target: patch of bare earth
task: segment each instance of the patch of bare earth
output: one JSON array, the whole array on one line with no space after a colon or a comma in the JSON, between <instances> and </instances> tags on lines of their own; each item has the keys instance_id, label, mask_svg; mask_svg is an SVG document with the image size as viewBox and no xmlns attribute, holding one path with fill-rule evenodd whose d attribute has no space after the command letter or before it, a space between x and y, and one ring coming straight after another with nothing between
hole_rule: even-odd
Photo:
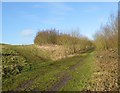
<instances>
[{"instance_id":1,"label":"patch of bare earth","mask_svg":"<svg viewBox=\"0 0 120 93\"><path fill-rule=\"evenodd\" d=\"M26 90L25 89L31 86L34 81L38 76L34 77L34 78L29 80L25 82L19 86L18 87L16 90L17 91L21 91L22 89Z\"/></svg>"},{"instance_id":2,"label":"patch of bare earth","mask_svg":"<svg viewBox=\"0 0 120 93\"><path fill-rule=\"evenodd\" d=\"M72 79L72 78L68 73L64 73L64 74L57 83L52 86L49 90L50 91L57 91L61 88L68 83L68 81Z\"/></svg>"},{"instance_id":3,"label":"patch of bare earth","mask_svg":"<svg viewBox=\"0 0 120 93\"><path fill-rule=\"evenodd\" d=\"M74 65L70 66L65 72L61 72L56 76L61 78L59 80L59 81L54 84L50 89L47 90L50 91L58 91L69 82L70 79L71 81L72 77L73 76L70 76L68 71L71 70L69 71L73 71L82 63L80 62L84 59L80 59L80 61Z\"/></svg>"},{"instance_id":4,"label":"patch of bare earth","mask_svg":"<svg viewBox=\"0 0 120 93\"><path fill-rule=\"evenodd\" d=\"M86 86L87 88L87 90L94 91L117 91L119 90L118 85L118 52L115 48L114 50L112 49L109 50L96 52L96 68L90 80L89 81L88 85Z\"/></svg>"},{"instance_id":5,"label":"patch of bare earth","mask_svg":"<svg viewBox=\"0 0 120 93\"><path fill-rule=\"evenodd\" d=\"M35 80L39 77L41 76L39 74L35 76L33 76L33 78L30 79L30 80L28 80L19 85L15 91L22 91L23 90L29 89ZM45 73L43 70L42 75L44 75ZM30 89L30 90L32 90ZM47 72L46 72L47 73Z\"/></svg>"}]
</instances>

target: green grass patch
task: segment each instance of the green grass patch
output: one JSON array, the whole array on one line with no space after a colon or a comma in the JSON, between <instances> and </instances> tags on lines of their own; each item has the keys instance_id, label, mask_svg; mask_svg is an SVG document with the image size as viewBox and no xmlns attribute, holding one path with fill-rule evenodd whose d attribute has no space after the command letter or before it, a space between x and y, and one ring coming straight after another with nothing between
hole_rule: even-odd
<instances>
[{"instance_id":1,"label":"green grass patch","mask_svg":"<svg viewBox=\"0 0 120 93\"><path fill-rule=\"evenodd\" d=\"M72 78L65 86L61 88L61 91L79 91L85 88L85 86L87 83L87 81L90 77L93 71L94 65L94 56L93 55L95 54L92 53L90 54L89 54L87 58L81 62L80 66L78 68L77 67L75 71L70 72L70 73L72 77Z\"/></svg>"},{"instance_id":2,"label":"green grass patch","mask_svg":"<svg viewBox=\"0 0 120 93\"><path fill-rule=\"evenodd\" d=\"M11 90L15 90L19 88L21 89L19 90L38 90L42 91L50 89L52 86L58 82L59 82L60 78L62 77L60 73L64 73L63 74L66 72L68 73L72 76L72 80L60 90L79 90L83 88L85 84L84 83L92 72L91 66L93 63L93 54L86 53L78 55L73 57L62 59L56 61L52 61L50 58L50 54L49 52L38 49L35 45L29 45L25 46L21 45L21 46L3 45L4 48L8 48L2 53L7 54L7 56L4 56L3 61L6 61L2 64L5 66L9 66L15 63L11 60L9 60L9 56L11 58L16 57L17 54L17 61L14 61L22 64L22 57L28 65L25 66L19 74L13 75L7 78L3 78L2 83L3 84L2 87L3 91ZM74 71L72 71L71 72L70 67L75 65L80 62L80 66ZM21 87L21 85L27 82L31 81L32 79L32 83L26 87Z\"/></svg>"}]
</instances>

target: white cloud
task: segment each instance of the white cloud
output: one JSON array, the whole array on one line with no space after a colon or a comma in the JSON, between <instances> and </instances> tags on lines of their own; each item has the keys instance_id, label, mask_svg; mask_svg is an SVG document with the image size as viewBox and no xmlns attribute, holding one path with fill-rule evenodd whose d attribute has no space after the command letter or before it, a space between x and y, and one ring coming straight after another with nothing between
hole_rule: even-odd
<instances>
[{"instance_id":1,"label":"white cloud","mask_svg":"<svg viewBox=\"0 0 120 93\"><path fill-rule=\"evenodd\" d=\"M70 6L69 6L65 3L51 3L50 7L51 5L53 8L51 12L51 13L59 15L65 15L74 10L74 8Z\"/></svg>"},{"instance_id":2,"label":"white cloud","mask_svg":"<svg viewBox=\"0 0 120 93\"><path fill-rule=\"evenodd\" d=\"M88 13L92 13L100 10L100 7L98 6L88 6L90 7L86 7L83 9L81 9L85 11L84 12Z\"/></svg>"},{"instance_id":3,"label":"white cloud","mask_svg":"<svg viewBox=\"0 0 120 93\"><path fill-rule=\"evenodd\" d=\"M57 9L60 10L66 11L70 11L74 9L73 8L69 6L64 3L59 3L61 2L57 3L51 3L51 7L52 6Z\"/></svg>"},{"instance_id":4,"label":"white cloud","mask_svg":"<svg viewBox=\"0 0 120 93\"><path fill-rule=\"evenodd\" d=\"M25 29L20 32L21 40L22 44L33 44L34 38L36 33L35 30L31 29Z\"/></svg>"},{"instance_id":5,"label":"white cloud","mask_svg":"<svg viewBox=\"0 0 120 93\"><path fill-rule=\"evenodd\" d=\"M50 2L52 3L48 2L50 3L45 3L45 6L38 3L33 5L33 8L38 9L49 9L49 12L56 15L57 14L58 15L62 15L67 14L67 12L74 10L74 8L67 5L66 3L62 2Z\"/></svg>"},{"instance_id":6,"label":"white cloud","mask_svg":"<svg viewBox=\"0 0 120 93\"><path fill-rule=\"evenodd\" d=\"M31 29L26 29L22 31L21 30L21 35L24 37L29 37L34 35L35 34L33 30Z\"/></svg>"},{"instance_id":7,"label":"white cloud","mask_svg":"<svg viewBox=\"0 0 120 93\"><path fill-rule=\"evenodd\" d=\"M41 21L43 22L41 23L48 24L55 24L59 21L52 19L45 19Z\"/></svg>"},{"instance_id":8,"label":"white cloud","mask_svg":"<svg viewBox=\"0 0 120 93\"><path fill-rule=\"evenodd\" d=\"M62 18L48 18L50 19L45 19L41 20L41 23L47 24L51 24L54 25L62 21L64 19Z\"/></svg>"}]
</instances>

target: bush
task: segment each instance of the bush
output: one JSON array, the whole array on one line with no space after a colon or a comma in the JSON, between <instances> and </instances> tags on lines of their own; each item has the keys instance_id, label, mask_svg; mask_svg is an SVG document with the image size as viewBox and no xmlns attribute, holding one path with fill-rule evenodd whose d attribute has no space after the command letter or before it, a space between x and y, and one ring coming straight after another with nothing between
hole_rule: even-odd
<instances>
[{"instance_id":1,"label":"bush","mask_svg":"<svg viewBox=\"0 0 120 93\"><path fill-rule=\"evenodd\" d=\"M60 32L55 29L50 29L52 30L47 30L39 31L36 36L34 40L34 43L38 45L52 44L63 45L67 46L70 50L71 48L71 52L72 50L74 54L75 53L82 49L84 49L92 47L93 44L92 43L89 39L85 37L80 35L79 32L80 31L75 30L77 31L72 31L71 34L67 34L59 33Z\"/></svg>"},{"instance_id":2,"label":"bush","mask_svg":"<svg viewBox=\"0 0 120 93\"><path fill-rule=\"evenodd\" d=\"M46 31L42 30L44 31L39 31L36 36L34 40L34 43L39 45L46 44L56 44L57 43L56 39L57 40L58 33L57 30L53 29L49 30L44 30Z\"/></svg>"},{"instance_id":3,"label":"bush","mask_svg":"<svg viewBox=\"0 0 120 93\"><path fill-rule=\"evenodd\" d=\"M117 48L118 46L118 18L113 16L113 14L110 18L109 24L108 22L106 25L102 26L101 27L99 31L95 34L95 43L97 50L104 50L112 48Z\"/></svg>"}]
</instances>

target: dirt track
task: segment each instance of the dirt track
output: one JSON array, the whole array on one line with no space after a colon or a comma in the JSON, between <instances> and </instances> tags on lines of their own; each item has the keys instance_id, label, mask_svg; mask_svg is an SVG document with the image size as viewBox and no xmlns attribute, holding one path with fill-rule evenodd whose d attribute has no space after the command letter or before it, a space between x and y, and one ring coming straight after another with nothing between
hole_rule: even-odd
<instances>
[{"instance_id":1,"label":"dirt track","mask_svg":"<svg viewBox=\"0 0 120 93\"><path fill-rule=\"evenodd\" d=\"M73 71L74 70L79 66L82 61L83 60L85 60L80 58L80 61L76 63L76 64L71 66L65 71L64 72L60 72L57 76L58 77L60 77L59 81L54 84L50 89L46 89L49 91L57 91L69 82L70 79L71 81L72 77L69 75L69 71ZM32 84L39 76L40 75L36 76L33 78L25 82L19 86L18 87L16 90L16 91L20 91L22 89L27 90L25 89L29 89L29 88ZM31 90L34 91L41 91L39 90ZM43 74L45 74L44 72Z\"/></svg>"},{"instance_id":2,"label":"dirt track","mask_svg":"<svg viewBox=\"0 0 120 93\"><path fill-rule=\"evenodd\" d=\"M74 71L79 65L80 67L80 63L85 59L80 59L80 61L74 65L70 66L69 69L64 72L59 73L58 77L61 77L59 81L49 89L47 90L52 91L59 91L59 89L60 89L68 83L70 79L71 81L72 77L70 76L68 71Z\"/></svg>"}]
</instances>

